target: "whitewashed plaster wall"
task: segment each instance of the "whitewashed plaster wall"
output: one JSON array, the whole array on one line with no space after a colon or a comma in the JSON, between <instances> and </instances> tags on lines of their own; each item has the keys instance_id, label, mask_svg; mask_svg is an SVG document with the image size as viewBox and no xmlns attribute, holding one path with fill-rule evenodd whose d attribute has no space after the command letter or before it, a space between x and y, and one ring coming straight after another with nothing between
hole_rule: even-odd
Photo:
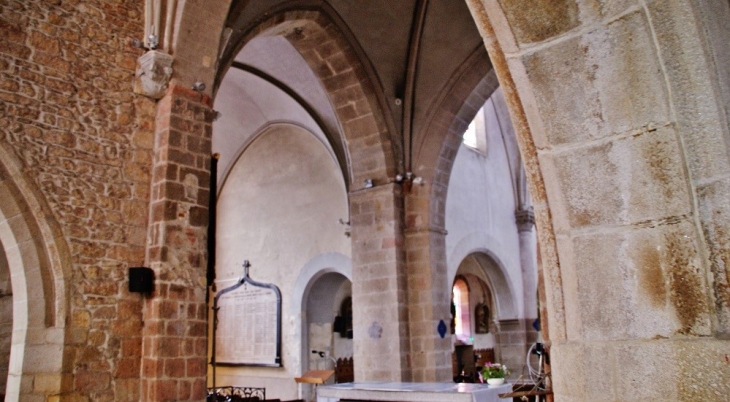
<instances>
[{"instance_id":1,"label":"whitewashed plaster wall","mask_svg":"<svg viewBox=\"0 0 730 402\"><path fill-rule=\"evenodd\" d=\"M518 203L516 194L515 161L518 154L501 89L497 89L483 107L486 136L486 154L481 153L464 145L459 150L452 169L446 204L446 243L449 283L445 286L450 286L462 261L471 253L480 252L490 256L504 273L508 292L503 289L494 289L494 294L508 294L513 300L498 300L497 311L493 312L497 319L524 318L525 302L523 295L523 282L520 261L520 245L515 216ZM507 309L508 304L514 307Z\"/></svg>"},{"instance_id":2,"label":"whitewashed plaster wall","mask_svg":"<svg viewBox=\"0 0 730 402\"><path fill-rule=\"evenodd\" d=\"M250 143L230 170L219 195L216 251L217 257L217 288L221 289L231 285L242 275L241 265L245 259L251 261L250 276L256 281L277 284L283 295L282 340L282 356L283 368L217 368L217 384L267 387L267 398L293 399L298 393L294 377L301 376L302 336L302 310L291 307L301 305L304 292L300 277L304 272L328 270L350 276L342 266L347 264L351 255L350 240L345 234L345 228L338 220L348 220L348 206L344 180L330 150L316 135L297 125L280 123L268 126ZM328 267L321 264L339 265L339 267Z\"/></svg>"},{"instance_id":3,"label":"whitewashed plaster wall","mask_svg":"<svg viewBox=\"0 0 730 402\"><path fill-rule=\"evenodd\" d=\"M268 125L277 122L287 122L299 125L314 134L324 142L326 137L315 121L302 106L289 96L272 84L254 75L231 67L226 76L216 98L214 109L220 113L220 118L214 123L213 134L213 151L220 154L219 165L218 184L220 188L228 173L238 157L254 137L258 133Z\"/></svg>"}]
</instances>

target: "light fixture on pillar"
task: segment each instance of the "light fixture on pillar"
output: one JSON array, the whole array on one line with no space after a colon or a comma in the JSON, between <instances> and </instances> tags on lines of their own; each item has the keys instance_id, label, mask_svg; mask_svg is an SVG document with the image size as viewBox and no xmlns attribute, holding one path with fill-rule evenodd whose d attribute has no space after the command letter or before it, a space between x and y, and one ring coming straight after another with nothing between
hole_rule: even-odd
<instances>
[{"instance_id":1,"label":"light fixture on pillar","mask_svg":"<svg viewBox=\"0 0 730 402\"><path fill-rule=\"evenodd\" d=\"M373 186L373 180L371 179L366 179L364 182L364 188L372 188Z\"/></svg>"},{"instance_id":2,"label":"light fixture on pillar","mask_svg":"<svg viewBox=\"0 0 730 402\"><path fill-rule=\"evenodd\" d=\"M203 92L206 88L206 84L204 82L198 81L192 85L192 89L195 91L199 92Z\"/></svg>"},{"instance_id":3,"label":"light fixture on pillar","mask_svg":"<svg viewBox=\"0 0 730 402\"><path fill-rule=\"evenodd\" d=\"M397 183L402 184L404 192L407 194L410 193L411 189L413 185L423 185L424 181L422 177L416 176L413 172L409 171L404 174L397 174L394 179L394 182Z\"/></svg>"},{"instance_id":4,"label":"light fixture on pillar","mask_svg":"<svg viewBox=\"0 0 730 402\"><path fill-rule=\"evenodd\" d=\"M345 221L341 218L340 217L339 222L340 224L344 226L345 226L345 236L349 238L351 235L351 228L350 223L349 221Z\"/></svg>"}]
</instances>

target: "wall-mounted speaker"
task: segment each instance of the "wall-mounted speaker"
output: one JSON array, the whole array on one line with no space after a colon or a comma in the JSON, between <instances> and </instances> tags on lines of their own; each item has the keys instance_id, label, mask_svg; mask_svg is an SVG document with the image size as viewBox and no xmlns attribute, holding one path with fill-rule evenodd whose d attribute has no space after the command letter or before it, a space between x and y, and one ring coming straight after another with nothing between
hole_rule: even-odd
<instances>
[{"instance_id":1,"label":"wall-mounted speaker","mask_svg":"<svg viewBox=\"0 0 730 402\"><path fill-rule=\"evenodd\" d=\"M144 293L152 293L154 290L154 272L151 268L145 267L129 267L129 292Z\"/></svg>"}]
</instances>

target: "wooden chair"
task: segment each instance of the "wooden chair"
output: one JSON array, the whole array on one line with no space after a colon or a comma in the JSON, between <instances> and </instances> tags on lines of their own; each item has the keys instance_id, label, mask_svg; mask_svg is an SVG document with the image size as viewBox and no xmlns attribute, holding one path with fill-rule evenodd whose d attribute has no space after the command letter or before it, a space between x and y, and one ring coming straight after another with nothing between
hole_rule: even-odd
<instances>
[{"instance_id":1,"label":"wooden chair","mask_svg":"<svg viewBox=\"0 0 730 402\"><path fill-rule=\"evenodd\" d=\"M488 363L495 363L495 356L494 349L490 348L486 348L484 349L478 349L474 350L474 354L478 357L476 363L476 367L484 367Z\"/></svg>"}]
</instances>

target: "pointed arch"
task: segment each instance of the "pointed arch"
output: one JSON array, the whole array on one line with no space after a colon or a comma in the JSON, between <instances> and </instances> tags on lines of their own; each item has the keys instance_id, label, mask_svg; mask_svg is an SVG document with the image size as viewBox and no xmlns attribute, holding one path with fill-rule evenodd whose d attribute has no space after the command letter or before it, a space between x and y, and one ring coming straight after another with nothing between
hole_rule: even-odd
<instances>
[{"instance_id":1,"label":"pointed arch","mask_svg":"<svg viewBox=\"0 0 730 402\"><path fill-rule=\"evenodd\" d=\"M394 141L395 124L387 106L376 75L372 66L352 34L334 10L325 1L292 1L284 3L262 13L263 19L246 20L245 16L228 15L228 24L237 26L221 53L221 65L216 81L217 88L234 58L246 43L259 36L281 36L287 39L300 54L320 81L329 99L340 126L340 133L327 133L340 162L346 161L348 172L346 179L349 191L364 188L365 179L371 179L375 185L390 183L401 163L397 156L401 154L398 141Z\"/></svg>"},{"instance_id":2,"label":"pointed arch","mask_svg":"<svg viewBox=\"0 0 730 402\"><path fill-rule=\"evenodd\" d=\"M298 354L299 360L299 374L304 373L310 353L310 351L304 347L309 344L309 340L307 314L307 301L310 292L314 284L323 276L329 274L337 274L341 275L352 283L352 260L347 256L343 254L335 252L318 255L307 262L299 272L292 293L290 306L289 307L291 316L295 318L293 339L300 339Z\"/></svg>"},{"instance_id":3,"label":"pointed arch","mask_svg":"<svg viewBox=\"0 0 730 402\"><path fill-rule=\"evenodd\" d=\"M521 307L521 300L516 296L521 293L516 290L514 280L508 276L509 267L519 265L519 261L510 260L509 256L500 255L498 250L503 249L499 240L486 233L472 233L457 244L448 259L448 277L451 283L456 277L461 262L468 258L475 258L479 266L483 267L483 272L471 272L490 284L495 297L496 307L495 315L503 319L509 319L518 318Z\"/></svg>"},{"instance_id":4,"label":"pointed arch","mask_svg":"<svg viewBox=\"0 0 730 402\"><path fill-rule=\"evenodd\" d=\"M13 295L13 324L9 371L6 397L15 400L28 398L36 392L40 395L60 395L70 384L61 380L65 374L66 332L68 305L65 282L69 272L68 248L58 227L32 183L26 179L15 156L0 145L0 245L3 249L10 273ZM50 389L37 389L33 384L37 376L41 376L51 384L56 384Z\"/></svg>"}]
</instances>

